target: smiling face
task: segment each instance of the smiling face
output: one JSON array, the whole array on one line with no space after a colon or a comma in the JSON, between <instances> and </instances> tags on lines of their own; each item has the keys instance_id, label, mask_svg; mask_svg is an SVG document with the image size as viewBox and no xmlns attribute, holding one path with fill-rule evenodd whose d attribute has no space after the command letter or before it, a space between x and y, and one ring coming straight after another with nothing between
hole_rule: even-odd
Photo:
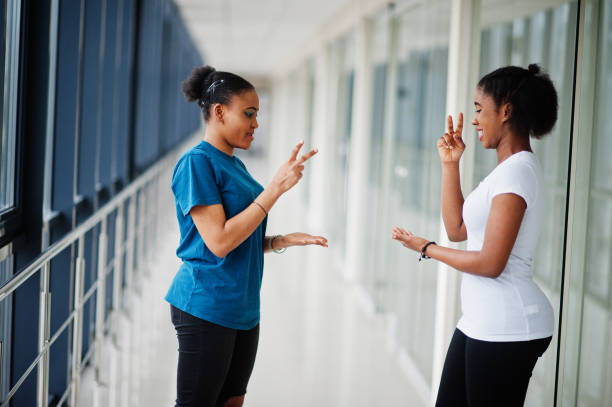
<instances>
[{"instance_id":1,"label":"smiling face","mask_svg":"<svg viewBox=\"0 0 612 407\"><path fill-rule=\"evenodd\" d=\"M248 149L254 139L253 135L255 130L258 126L257 117L257 113L259 109L259 101L258 96L255 90L248 90L238 94L233 95L229 104L225 105L219 104L213 107L213 112L220 120L221 125L218 130L222 133L223 138L225 142L229 147L234 148Z\"/></svg>"},{"instance_id":2,"label":"smiling face","mask_svg":"<svg viewBox=\"0 0 612 407\"><path fill-rule=\"evenodd\" d=\"M485 149L497 148L503 134L504 125L507 121L506 112L507 106L497 106L493 98L487 94L483 92L481 88L477 88L474 96L475 114L472 123L476 128L479 140Z\"/></svg>"}]
</instances>

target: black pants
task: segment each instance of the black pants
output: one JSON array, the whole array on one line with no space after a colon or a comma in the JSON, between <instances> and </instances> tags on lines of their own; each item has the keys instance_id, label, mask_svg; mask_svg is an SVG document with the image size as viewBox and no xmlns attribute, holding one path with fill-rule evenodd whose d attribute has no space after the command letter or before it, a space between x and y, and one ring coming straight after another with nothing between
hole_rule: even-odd
<instances>
[{"instance_id":1,"label":"black pants","mask_svg":"<svg viewBox=\"0 0 612 407\"><path fill-rule=\"evenodd\" d=\"M491 342L476 340L468 337L456 328L445 361L440 386L436 403L436 407L459 407L463 406L476 407L502 407L506 406L513 407L523 406L531 374L537 360L544 352L550 343L552 337L528 341L510 342Z\"/></svg>"},{"instance_id":2,"label":"black pants","mask_svg":"<svg viewBox=\"0 0 612 407\"><path fill-rule=\"evenodd\" d=\"M171 318L177 333L179 348L179 353L177 375L177 394L176 407L183 406L213 407L222 406L231 397L244 395L254 364L257 350L259 334L259 325L249 330L237 330L221 326L201 319L184 312L171 305Z\"/></svg>"}]
</instances>

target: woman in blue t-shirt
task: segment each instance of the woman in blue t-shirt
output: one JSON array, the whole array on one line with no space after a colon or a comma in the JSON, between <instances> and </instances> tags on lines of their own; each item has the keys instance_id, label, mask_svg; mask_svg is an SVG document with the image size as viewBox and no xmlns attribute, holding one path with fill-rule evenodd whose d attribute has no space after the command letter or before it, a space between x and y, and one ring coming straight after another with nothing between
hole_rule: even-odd
<instances>
[{"instance_id":1,"label":"woman in blue t-shirt","mask_svg":"<svg viewBox=\"0 0 612 407\"><path fill-rule=\"evenodd\" d=\"M324 237L300 233L266 236L267 215L279 197L299 182L306 161L318 152L314 149L298 158L303 142L299 143L265 189L251 177L242 161L233 154L235 148L248 149L253 141L259 107L258 96L252 84L235 74L217 71L209 66L195 68L181 86L188 102L196 101L201 108L206 125L204 140L183 155L174 168L172 183L180 234L177 256L183 261L165 298L171 305L171 319L176 329L179 345L176 406L242 406L255 359L259 335L260 291L263 272L263 253L270 251L281 252L292 246L317 245L328 247Z\"/></svg>"}]
</instances>

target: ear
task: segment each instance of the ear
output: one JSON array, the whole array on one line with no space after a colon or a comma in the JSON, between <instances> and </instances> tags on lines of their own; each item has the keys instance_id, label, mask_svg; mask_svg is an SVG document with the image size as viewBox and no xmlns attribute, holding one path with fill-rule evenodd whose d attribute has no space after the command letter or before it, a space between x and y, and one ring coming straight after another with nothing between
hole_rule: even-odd
<instances>
[{"instance_id":1,"label":"ear","mask_svg":"<svg viewBox=\"0 0 612 407\"><path fill-rule=\"evenodd\" d=\"M512 105L509 103L505 103L502 107L503 111L503 115L502 122L503 123L507 122L512 116Z\"/></svg>"},{"instance_id":2,"label":"ear","mask_svg":"<svg viewBox=\"0 0 612 407\"><path fill-rule=\"evenodd\" d=\"M213 106L213 113L214 117L220 122L223 123L224 113L225 113L224 110L225 110L222 104L218 103Z\"/></svg>"}]
</instances>

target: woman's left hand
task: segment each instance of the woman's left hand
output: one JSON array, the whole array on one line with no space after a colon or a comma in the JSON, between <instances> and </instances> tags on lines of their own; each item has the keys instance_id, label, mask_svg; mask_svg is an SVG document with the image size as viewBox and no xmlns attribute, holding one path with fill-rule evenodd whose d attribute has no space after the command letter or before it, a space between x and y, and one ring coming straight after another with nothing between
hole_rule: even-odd
<instances>
[{"instance_id":1,"label":"woman's left hand","mask_svg":"<svg viewBox=\"0 0 612 407\"><path fill-rule=\"evenodd\" d=\"M392 231L392 239L399 241L402 245L410 249L420 252L424 245L428 243L428 240L417 236L399 227L394 227Z\"/></svg>"},{"instance_id":2,"label":"woman's left hand","mask_svg":"<svg viewBox=\"0 0 612 407\"><path fill-rule=\"evenodd\" d=\"M315 236L305 233L299 232L295 232L283 236L274 240L274 249L288 248L294 246L319 245L319 246L328 247L326 238L321 236Z\"/></svg>"}]
</instances>

